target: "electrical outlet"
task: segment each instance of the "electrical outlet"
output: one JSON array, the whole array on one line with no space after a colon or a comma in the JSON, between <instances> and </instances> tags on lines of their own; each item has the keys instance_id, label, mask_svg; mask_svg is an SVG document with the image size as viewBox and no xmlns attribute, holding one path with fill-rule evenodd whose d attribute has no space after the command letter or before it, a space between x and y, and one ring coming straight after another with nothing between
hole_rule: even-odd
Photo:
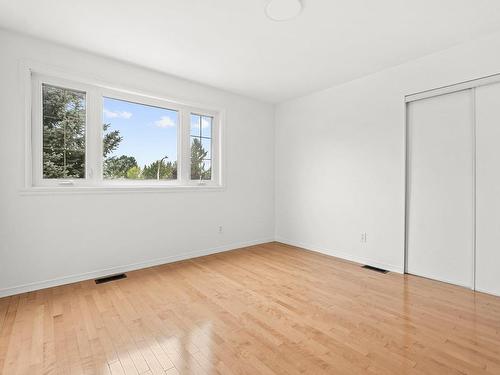
<instances>
[{"instance_id":1,"label":"electrical outlet","mask_svg":"<svg viewBox=\"0 0 500 375\"><path fill-rule=\"evenodd\" d=\"M361 232L360 242L363 243L367 243L367 234L368 233L364 232L362 234Z\"/></svg>"},{"instance_id":2,"label":"electrical outlet","mask_svg":"<svg viewBox=\"0 0 500 375\"><path fill-rule=\"evenodd\" d=\"M223 226L221 225L219 225L218 229L218 233L222 233L223 231Z\"/></svg>"}]
</instances>

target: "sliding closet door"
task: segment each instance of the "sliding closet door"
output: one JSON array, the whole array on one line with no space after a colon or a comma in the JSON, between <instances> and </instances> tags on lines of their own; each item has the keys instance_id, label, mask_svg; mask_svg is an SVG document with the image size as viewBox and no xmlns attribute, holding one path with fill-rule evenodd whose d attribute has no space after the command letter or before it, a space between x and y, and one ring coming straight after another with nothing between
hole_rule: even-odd
<instances>
[{"instance_id":1,"label":"sliding closet door","mask_svg":"<svg viewBox=\"0 0 500 375\"><path fill-rule=\"evenodd\" d=\"M473 287L474 215L473 210L474 183L473 170L474 151L473 142L473 91L467 90L408 103L408 185L407 240L407 272L413 274L468 287Z\"/></svg>"},{"instance_id":2,"label":"sliding closet door","mask_svg":"<svg viewBox=\"0 0 500 375\"><path fill-rule=\"evenodd\" d=\"M477 221L476 278L476 290L500 295L500 83L476 88L477 156L477 178L477 209L476 213Z\"/></svg>"}]
</instances>

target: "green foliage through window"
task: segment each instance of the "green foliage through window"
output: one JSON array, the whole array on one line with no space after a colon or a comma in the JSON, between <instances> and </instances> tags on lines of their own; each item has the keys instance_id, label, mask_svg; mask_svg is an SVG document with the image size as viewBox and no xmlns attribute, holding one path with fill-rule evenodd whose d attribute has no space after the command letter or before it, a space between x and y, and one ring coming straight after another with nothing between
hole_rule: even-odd
<instances>
[{"instance_id":1,"label":"green foliage through window","mask_svg":"<svg viewBox=\"0 0 500 375\"><path fill-rule=\"evenodd\" d=\"M86 97L85 93L43 84L42 89L43 115L43 177L47 179L74 178L85 178L85 137L86 115Z\"/></svg>"},{"instance_id":2,"label":"green foliage through window","mask_svg":"<svg viewBox=\"0 0 500 375\"><path fill-rule=\"evenodd\" d=\"M197 138L193 138L191 148L191 180L211 180L211 168L209 163L206 159L208 151L203 148L201 141Z\"/></svg>"},{"instance_id":3,"label":"green foliage through window","mask_svg":"<svg viewBox=\"0 0 500 375\"><path fill-rule=\"evenodd\" d=\"M212 176L212 170L211 166L212 158L212 126L213 118L209 116L198 115L192 113L190 117L191 159L191 169L190 174L191 180L211 180Z\"/></svg>"},{"instance_id":4,"label":"green foliage through window","mask_svg":"<svg viewBox=\"0 0 500 375\"><path fill-rule=\"evenodd\" d=\"M43 131L43 178L48 179L75 178L85 178L86 132L86 93L78 91L42 84ZM134 156L126 155L113 155L124 139L119 130L112 128L112 123L103 123L103 177L107 179L155 180L177 179L177 161L172 161L165 155L159 155L157 160L145 165L140 166ZM211 135L212 117L191 115L192 122L196 123L196 135L191 134L191 170L190 176L192 180L208 180L212 179L211 156Z\"/></svg>"}]
</instances>

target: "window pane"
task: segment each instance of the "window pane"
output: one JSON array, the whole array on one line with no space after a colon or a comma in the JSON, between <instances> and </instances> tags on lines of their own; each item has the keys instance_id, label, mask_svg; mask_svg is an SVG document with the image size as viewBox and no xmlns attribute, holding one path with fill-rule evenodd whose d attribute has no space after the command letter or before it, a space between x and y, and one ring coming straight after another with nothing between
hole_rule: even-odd
<instances>
[{"instance_id":1,"label":"window pane","mask_svg":"<svg viewBox=\"0 0 500 375\"><path fill-rule=\"evenodd\" d=\"M198 115L191 114L190 118L191 126L191 130L190 134L193 136L198 136L198 138L201 134L200 126L201 122L201 117Z\"/></svg>"},{"instance_id":2,"label":"window pane","mask_svg":"<svg viewBox=\"0 0 500 375\"><path fill-rule=\"evenodd\" d=\"M42 89L43 133L43 179L77 178L85 178L85 148L86 114L86 93L77 91L43 84Z\"/></svg>"},{"instance_id":3,"label":"window pane","mask_svg":"<svg viewBox=\"0 0 500 375\"><path fill-rule=\"evenodd\" d=\"M202 116L201 123L201 125L202 137L212 138L212 117Z\"/></svg>"},{"instance_id":4,"label":"window pane","mask_svg":"<svg viewBox=\"0 0 500 375\"><path fill-rule=\"evenodd\" d=\"M211 161L209 160L204 160L202 164L202 170L204 171L202 180L211 180Z\"/></svg>"},{"instance_id":5,"label":"window pane","mask_svg":"<svg viewBox=\"0 0 500 375\"><path fill-rule=\"evenodd\" d=\"M211 159L211 146L212 142L211 139L201 138L202 147L206 152L206 157L205 155L204 159Z\"/></svg>"},{"instance_id":6,"label":"window pane","mask_svg":"<svg viewBox=\"0 0 500 375\"><path fill-rule=\"evenodd\" d=\"M168 180L177 179L177 136L179 120L179 113L173 110L151 106L105 97L103 101L103 117L104 137L103 141L104 179L162 180Z\"/></svg>"},{"instance_id":7,"label":"window pane","mask_svg":"<svg viewBox=\"0 0 500 375\"><path fill-rule=\"evenodd\" d=\"M207 150L203 146L205 139L198 137L191 137L191 180L211 180L211 167L210 160L205 160L210 158L210 146Z\"/></svg>"}]
</instances>

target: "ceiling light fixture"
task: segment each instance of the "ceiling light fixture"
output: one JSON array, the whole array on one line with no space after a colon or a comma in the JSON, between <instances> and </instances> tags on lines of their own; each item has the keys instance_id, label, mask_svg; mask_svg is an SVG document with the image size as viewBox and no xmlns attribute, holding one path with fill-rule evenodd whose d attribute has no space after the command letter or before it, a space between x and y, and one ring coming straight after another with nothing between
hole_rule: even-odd
<instances>
[{"instance_id":1,"label":"ceiling light fixture","mask_svg":"<svg viewBox=\"0 0 500 375\"><path fill-rule=\"evenodd\" d=\"M302 9L302 5L300 0L270 0L266 8L266 13L269 18L275 21L282 21L289 20L295 17L300 13Z\"/></svg>"}]
</instances>

